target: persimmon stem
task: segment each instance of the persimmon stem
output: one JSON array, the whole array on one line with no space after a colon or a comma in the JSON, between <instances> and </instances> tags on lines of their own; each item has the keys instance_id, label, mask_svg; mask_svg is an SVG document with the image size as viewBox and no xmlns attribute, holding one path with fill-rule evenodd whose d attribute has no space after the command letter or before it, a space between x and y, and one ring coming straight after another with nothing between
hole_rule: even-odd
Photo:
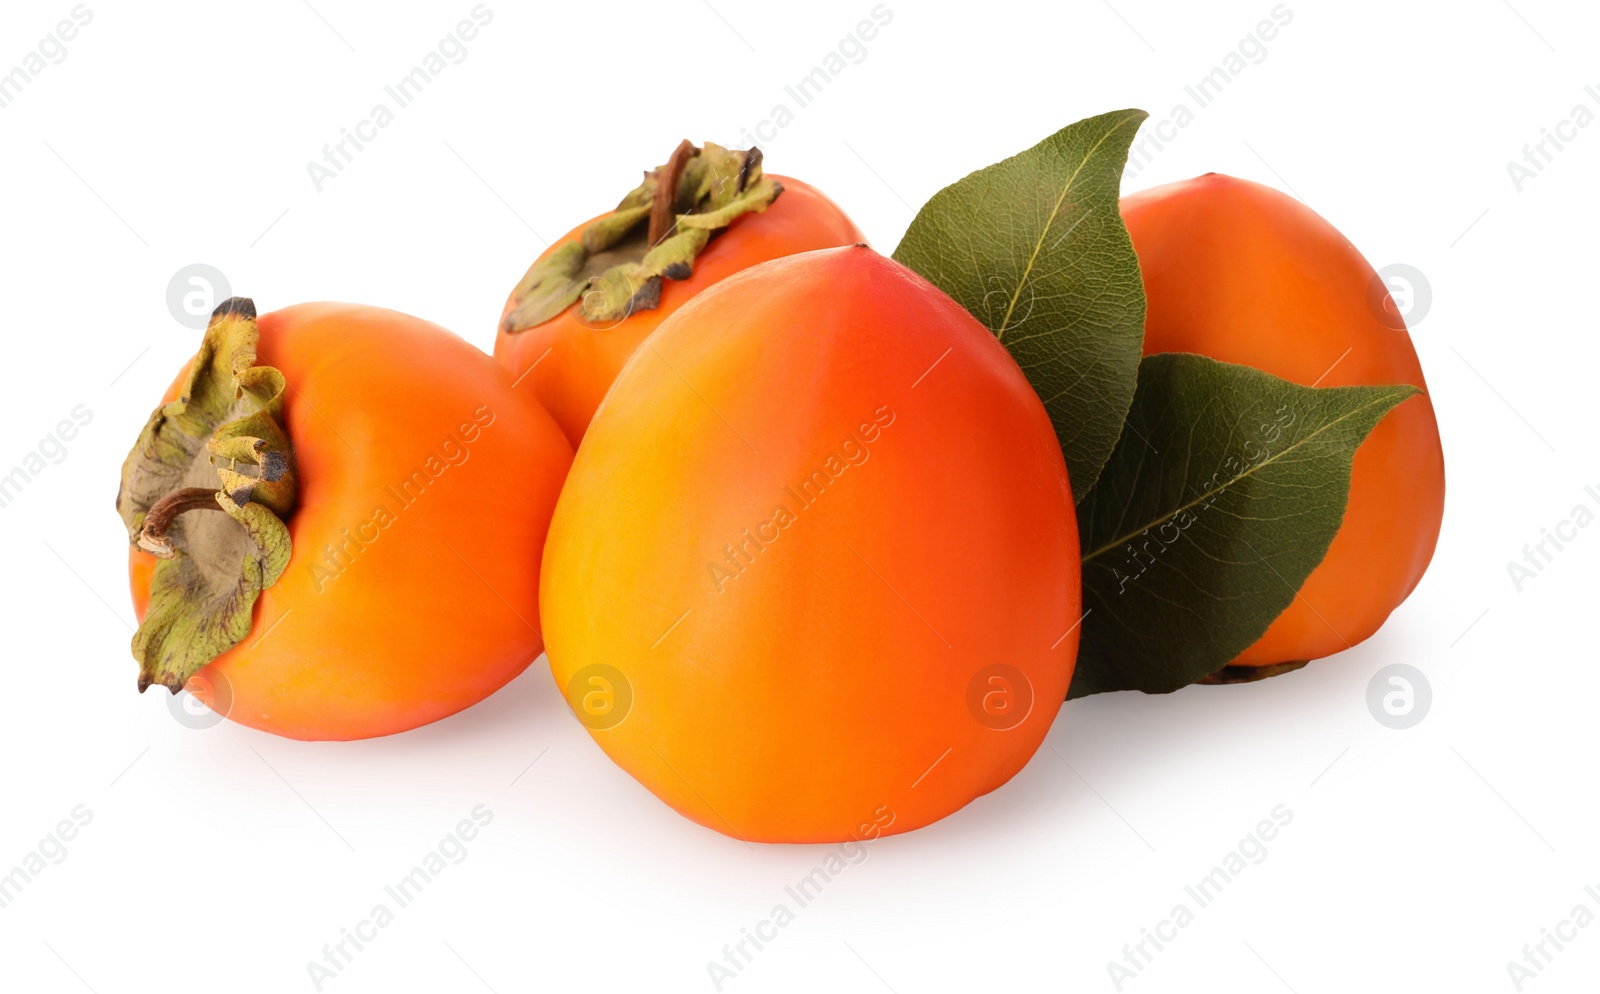
<instances>
[{"instance_id":1,"label":"persimmon stem","mask_svg":"<svg viewBox=\"0 0 1600 994\"><path fill-rule=\"evenodd\" d=\"M173 491L154 503L147 512L138 542L139 548L164 558L170 558L175 553L166 533L178 515L193 510L222 510L216 500L218 492L217 488L189 487Z\"/></svg>"},{"instance_id":2,"label":"persimmon stem","mask_svg":"<svg viewBox=\"0 0 1600 994\"><path fill-rule=\"evenodd\" d=\"M759 146L751 146L745 153L737 179L737 189L741 194L745 191L752 171L763 162L764 154Z\"/></svg>"},{"instance_id":3,"label":"persimmon stem","mask_svg":"<svg viewBox=\"0 0 1600 994\"><path fill-rule=\"evenodd\" d=\"M686 139L680 142L659 174L653 196L647 236L648 242L651 246L658 244L668 233L674 225L677 190L683 170L689 159L698 154L700 150Z\"/></svg>"}]
</instances>

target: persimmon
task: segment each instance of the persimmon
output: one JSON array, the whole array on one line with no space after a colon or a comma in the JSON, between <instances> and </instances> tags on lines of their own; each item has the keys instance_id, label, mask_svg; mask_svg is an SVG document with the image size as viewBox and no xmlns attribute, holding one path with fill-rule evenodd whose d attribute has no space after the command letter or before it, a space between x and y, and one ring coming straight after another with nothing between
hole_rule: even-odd
<instances>
[{"instance_id":1,"label":"persimmon","mask_svg":"<svg viewBox=\"0 0 1600 994\"><path fill-rule=\"evenodd\" d=\"M168 390L126 462L117 502L130 536L130 579L140 627L133 640L141 691L157 683L176 693L183 688L242 724L297 739L357 739L407 730L469 707L507 683L539 655L538 564L550 514L571 458L571 448L555 423L491 358L436 325L397 312L345 304L306 304L259 316L250 300L234 298L217 307L200 351Z\"/></svg>"},{"instance_id":2,"label":"persimmon","mask_svg":"<svg viewBox=\"0 0 1600 994\"><path fill-rule=\"evenodd\" d=\"M622 371L585 436L554 514L544 560L541 601L552 673L576 713L610 757L671 807L704 826L752 842L828 842L902 832L933 822L1008 781L1036 752L1065 696L1075 660L1080 595L1077 534L1067 469L1046 410L1003 345L963 308L918 275L863 245L798 254L747 269L700 293L667 319Z\"/></svg>"},{"instance_id":3,"label":"persimmon","mask_svg":"<svg viewBox=\"0 0 1600 994\"><path fill-rule=\"evenodd\" d=\"M1445 480L1440 437L1418 357L1404 323L1368 261L1333 225L1293 198L1256 183L1213 173L1123 197L1120 207L1141 265L1148 302L1144 353L1187 352L1254 367L1299 384L1317 386L1410 384L1422 391L1389 412L1355 453L1344 519L1325 556L1266 632L1232 662L1237 667L1291 666L1342 651L1371 636L1419 582L1433 554L1441 525Z\"/></svg>"},{"instance_id":4,"label":"persimmon","mask_svg":"<svg viewBox=\"0 0 1600 994\"><path fill-rule=\"evenodd\" d=\"M620 369L642 341L684 303L709 286L754 264L804 251L855 244L865 238L840 208L812 186L791 178L763 173L760 148L734 152L709 143L699 149L685 140L663 167L647 173L643 184L626 196L616 210L598 216L569 232L539 256L507 299L494 346L495 357L550 410L576 449L593 414Z\"/></svg>"}]
</instances>

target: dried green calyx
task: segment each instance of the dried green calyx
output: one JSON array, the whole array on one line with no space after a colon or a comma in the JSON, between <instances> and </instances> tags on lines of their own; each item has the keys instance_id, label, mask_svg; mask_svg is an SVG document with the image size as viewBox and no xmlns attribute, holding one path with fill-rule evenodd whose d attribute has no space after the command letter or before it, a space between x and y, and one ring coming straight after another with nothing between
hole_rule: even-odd
<instances>
[{"instance_id":1,"label":"dried green calyx","mask_svg":"<svg viewBox=\"0 0 1600 994\"><path fill-rule=\"evenodd\" d=\"M591 223L577 239L562 244L530 268L512 294L512 303L500 326L507 333L521 332L550 320L577 303L580 317L589 324L615 324L635 312L659 306L662 279L684 280L691 276L695 259L713 237L746 212L763 212L783 190L780 184L764 175L760 148L736 152L708 142L699 148L683 140L666 165L646 173L644 182L624 198L614 212Z\"/></svg>"},{"instance_id":2,"label":"dried green calyx","mask_svg":"<svg viewBox=\"0 0 1600 994\"><path fill-rule=\"evenodd\" d=\"M140 665L139 690L158 683L176 694L196 671L245 638L251 627L253 607L261 591L275 583L289 561L291 543L285 520L294 508L296 489L295 456L282 420L286 380L277 369L256 364L256 310L248 298L232 298L217 307L177 399L155 410L124 464L117 506L133 545L158 557L145 620L133 637L132 650Z\"/></svg>"}]
</instances>

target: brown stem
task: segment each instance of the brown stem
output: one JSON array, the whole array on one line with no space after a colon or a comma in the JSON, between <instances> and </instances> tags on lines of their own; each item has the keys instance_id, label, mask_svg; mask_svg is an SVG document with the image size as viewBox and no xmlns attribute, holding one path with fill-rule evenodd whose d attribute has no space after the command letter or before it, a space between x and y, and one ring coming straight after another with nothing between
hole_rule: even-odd
<instances>
[{"instance_id":1,"label":"brown stem","mask_svg":"<svg viewBox=\"0 0 1600 994\"><path fill-rule=\"evenodd\" d=\"M753 146L745 153L737 179L737 191L743 193L747 186L751 172L762 163L764 155L759 146Z\"/></svg>"},{"instance_id":2,"label":"brown stem","mask_svg":"<svg viewBox=\"0 0 1600 994\"><path fill-rule=\"evenodd\" d=\"M193 510L222 510L216 500L218 492L215 488L198 487L176 489L159 500L148 510L138 541L139 548L164 558L171 558L175 551L167 537L167 532L172 522L180 514Z\"/></svg>"},{"instance_id":3,"label":"brown stem","mask_svg":"<svg viewBox=\"0 0 1600 994\"><path fill-rule=\"evenodd\" d=\"M698 148L684 138L673 152L666 165L659 171L653 197L647 236L649 245L655 246L671 229L675 220L675 208L678 184L687 161L699 152Z\"/></svg>"}]
</instances>

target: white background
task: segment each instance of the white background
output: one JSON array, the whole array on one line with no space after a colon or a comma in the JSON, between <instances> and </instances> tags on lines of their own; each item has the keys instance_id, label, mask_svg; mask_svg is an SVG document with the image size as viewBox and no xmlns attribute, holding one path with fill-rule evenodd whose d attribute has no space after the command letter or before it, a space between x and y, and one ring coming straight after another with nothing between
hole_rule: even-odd
<instances>
[{"instance_id":1,"label":"white background","mask_svg":"<svg viewBox=\"0 0 1600 994\"><path fill-rule=\"evenodd\" d=\"M168 313L165 287L180 267L203 261L266 309L323 298L380 304L430 318L488 349L505 294L544 242L616 201L682 137L737 142L873 8L872 0L583 5L489 0L493 23L320 194L305 170L472 11L473 2L88 2L94 21L0 115L0 332L4 337L0 471L10 471L79 403L94 420L0 515L7 699L0 714L0 874L21 863L78 804L94 819L0 916L0 989L35 992L314 991L307 968L478 804L494 814L469 851L323 988L334 991L714 991L705 966L770 912L827 847L746 846L683 820L614 767L568 714L542 660L492 700L442 723L383 741L297 744L228 723L198 731L175 721L163 693L135 694L123 530L112 508L119 465L155 400L200 337ZM1600 807L1595 800L1597 526L1586 530L1518 593L1505 567L1600 487L1594 431L1597 125L1586 129L1518 192L1505 167L1600 85L1600 10L1579 2L1476 0L1455 4L1288 0L1295 19L1127 188L1220 170L1293 191L1338 226L1378 266L1405 262L1427 275L1433 306L1412 329L1443 429L1450 486L1442 539L1430 573L1378 636L1353 650L1259 685L1103 696L1066 704L1041 752L1010 784L930 828L876 842L723 989L748 992L1114 991L1108 966L1279 804L1294 821L1125 991L1513 991L1506 965L1600 886ZM928 4L889 0L893 23L766 147L769 169L817 184L889 252L921 203L942 186L1089 114L1135 105L1163 117L1271 11L1272 1ZM1367 683L1391 662L1418 666L1432 683L1432 709L1415 728L1394 732L1368 714ZM22 63L74 0L13 0L0 9L0 73ZM1600 972L1600 925L1587 926L1524 990L1589 991Z\"/></svg>"}]
</instances>

